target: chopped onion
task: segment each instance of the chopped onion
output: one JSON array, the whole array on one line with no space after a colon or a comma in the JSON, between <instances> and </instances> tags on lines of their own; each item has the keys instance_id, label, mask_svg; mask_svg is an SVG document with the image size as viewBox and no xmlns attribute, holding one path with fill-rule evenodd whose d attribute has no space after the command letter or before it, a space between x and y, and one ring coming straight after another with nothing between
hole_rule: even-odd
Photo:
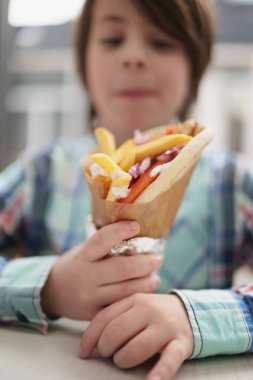
<instances>
[{"instance_id":1,"label":"chopped onion","mask_svg":"<svg viewBox=\"0 0 253 380\"><path fill-rule=\"evenodd\" d=\"M151 165L151 159L152 158L148 157L146 158L141 162L140 167L140 175L142 175Z\"/></svg>"},{"instance_id":2,"label":"chopped onion","mask_svg":"<svg viewBox=\"0 0 253 380\"><path fill-rule=\"evenodd\" d=\"M169 162L173 160L179 153L181 151L182 147L175 147L168 150L166 151L162 154L156 157L157 160L160 161Z\"/></svg>"},{"instance_id":3,"label":"chopped onion","mask_svg":"<svg viewBox=\"0 0 253 380\"><path fill-rule=\"evenodd\" d=\"M129 174L134 178L137 179L140 174L140 167L139 163L136 163L136 164L132 166L129 170Z\"/></svg>"}]
</instances>

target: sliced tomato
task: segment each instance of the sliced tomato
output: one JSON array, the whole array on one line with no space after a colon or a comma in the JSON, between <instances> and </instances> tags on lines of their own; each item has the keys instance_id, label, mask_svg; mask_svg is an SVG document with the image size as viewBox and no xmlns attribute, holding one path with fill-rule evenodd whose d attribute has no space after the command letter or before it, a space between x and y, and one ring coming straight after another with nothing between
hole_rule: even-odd
<instances>
[{"instance_id":1,"label":"sliced tomato","mask_svg":"<svg viewBox=\"0 0 253 380\"><path fill-rule=\"evenodd\" d=\"M142 192L158 177L159 173L155 176L150 176L151 171L157 166L161 165L163 163L159 162L156 162L145 172L134 182L130 189L130 193L129 194L126 198L122 198L117 201L121 203L129 204L133 203Z\"/></svg>"}]
</instances>

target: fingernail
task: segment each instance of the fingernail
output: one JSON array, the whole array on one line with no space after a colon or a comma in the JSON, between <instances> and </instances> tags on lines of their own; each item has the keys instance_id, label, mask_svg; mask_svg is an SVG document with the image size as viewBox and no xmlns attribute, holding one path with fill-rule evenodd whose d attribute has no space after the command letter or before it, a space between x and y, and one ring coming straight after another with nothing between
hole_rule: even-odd
<instances>
[{"instance_id":1,"label":"fingernail","mask_svg":"<svg viewBox=\"0 0 253 380\"><path fill-rule=\"evenodd\" d=\"M81 344L80 343L78 351L79 357L84 358L86 358L87 354L86 350L83 348Z\"/></svg>"},{"instance_id":2,"label":"fingernail","mask_svg":"<svg viewBox=\"0 0 253 380\"><path fill-rule=\"evenodd\" d=\"M139 225L136 221L132 221L128 223L128 227L131 232L137 232L139 229Z\"/></svg>"}]
</instances>

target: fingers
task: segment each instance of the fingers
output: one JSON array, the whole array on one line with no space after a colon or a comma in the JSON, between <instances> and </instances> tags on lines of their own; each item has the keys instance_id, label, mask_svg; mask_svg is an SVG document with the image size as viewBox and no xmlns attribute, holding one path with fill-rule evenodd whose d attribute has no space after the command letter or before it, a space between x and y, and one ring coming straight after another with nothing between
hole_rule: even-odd
<instances>
[{"instance_id":1,"label":"fingers","mask_svg":"<svg viewBox=\"0 0 253 380\"><path fill-rule=\"evenodd\" d=\"M142 255L126 256L121 256L109 258L96 264L96 269L97 277L99 280L100 285L104 285L116 283L131 279L135 279L146 276L150 274L154 271L159 269L162 264L162 257L157 255L151 254L140 254Z\"/></svg>"},{"instance_id":2,"label":"fingers","mask_svg":"<svg viewBox=\"0 0 253 380\"><path fill-rule=\"evenodd\" d=\"M113 359L116 365L120 368L130 368L138 365L142 363L150 358L154 355L158 353L168 342L168 332L166 331L158 325L151 325L137 335L132 339L125 340L126 344L114 355ZM132 329L130 325L127 330Z\"/></svg>"},{"instance_id":3,"label":"fingers","mask_svg":"<svg viewBox=\"0 0 253 380\"><path fill-rule=\"evenodd\" d=\"M106 326L110 321L114 319L131 308L133 302L131 297L128 297L114 304L109 306L105 309L98 313L92 321L83 335L79 348L79 356L83 358L88 357L96 346L102 333Z\"/></svg>"},{"instance_id":4,"label":"fingers","mask_svg":"<svg viewBox=\"0 0 253 380\"><path fill-rule=\"evenodd\" d=\"M103 305L107 305L115 302L121 299L132 295L138 293L152 293L160 287L161 282L160 277L154 273L150 275L143 278L131 280L104 286L99 288L99 299Z\"/></svg>"},{"instance_id":5,"label":"fingers","mask_svg":"<svg viewBox=\"0 0 253 380\"><path fill-rule=\"evenodd\" d=\"M116 245L122 242L123 240L128 239L134 236L138 233L140 228L138 223L134 221L123 221L108 225L102 228L97 232L87 241L85 245L85 249L87 256L90 261L95 261L100 259L107 255L110 249Z\"/></svg>"},{"instance_id":6,"label":"fingers","mask_svg":"<svg viewBox=\"0 0 253 380\"><path fill-rule=\"evenodd\" d=\"M146 380L153 380L157 379L162 380L168 380L172 379L183 363L187 358L186 351L182 342L178 340L173 340L165 347L162 353L160 358L157 363L148 375Z\"/></svg>"},{"instance_id":7,"label":"fingers","mask_svg":"<svg viewBox=\"0 0 253 380\"><path fill-rule=\"evenodd\" d=\"M136 314L133 310L133 308L131 308L125 312L124 312L110 322L106 327L102 333L99 339L97 347L100 354L104 357L108 357L113 355L117 349L118 349L126 342L127 342L137 334L144 330L146 326L147 320L141 315Z\"/></svg>"}]
</instances>

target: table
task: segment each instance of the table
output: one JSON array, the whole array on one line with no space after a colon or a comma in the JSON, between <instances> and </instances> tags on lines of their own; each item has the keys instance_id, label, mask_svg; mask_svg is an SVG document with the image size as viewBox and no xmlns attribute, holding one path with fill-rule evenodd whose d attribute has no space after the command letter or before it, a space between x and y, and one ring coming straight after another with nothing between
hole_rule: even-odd
<instances>
[{"instance_id":1,"label":"table","mask_svg":"<svg viewBox=\"0 0 253 380\"><path fill-rule=\"evenodd\" d=\"M44 335L35 331L19 328L9 328L4 327L0 328L0 380L92 380L96 379L111 380L132 380L144 379L148 371L154 363L154 359L136 368L129 370L121 370L115 367L113 363L110 359L103 359L96 353L89 360L81 360L77 355L78 346L83 332L87 324L82 322L73 321L66 319L60 319L50 327L48 335ZM187 361L181 368L174 380L253 380L253 354L226 357L220 357Z\"/></svg>"}]
</instances>

